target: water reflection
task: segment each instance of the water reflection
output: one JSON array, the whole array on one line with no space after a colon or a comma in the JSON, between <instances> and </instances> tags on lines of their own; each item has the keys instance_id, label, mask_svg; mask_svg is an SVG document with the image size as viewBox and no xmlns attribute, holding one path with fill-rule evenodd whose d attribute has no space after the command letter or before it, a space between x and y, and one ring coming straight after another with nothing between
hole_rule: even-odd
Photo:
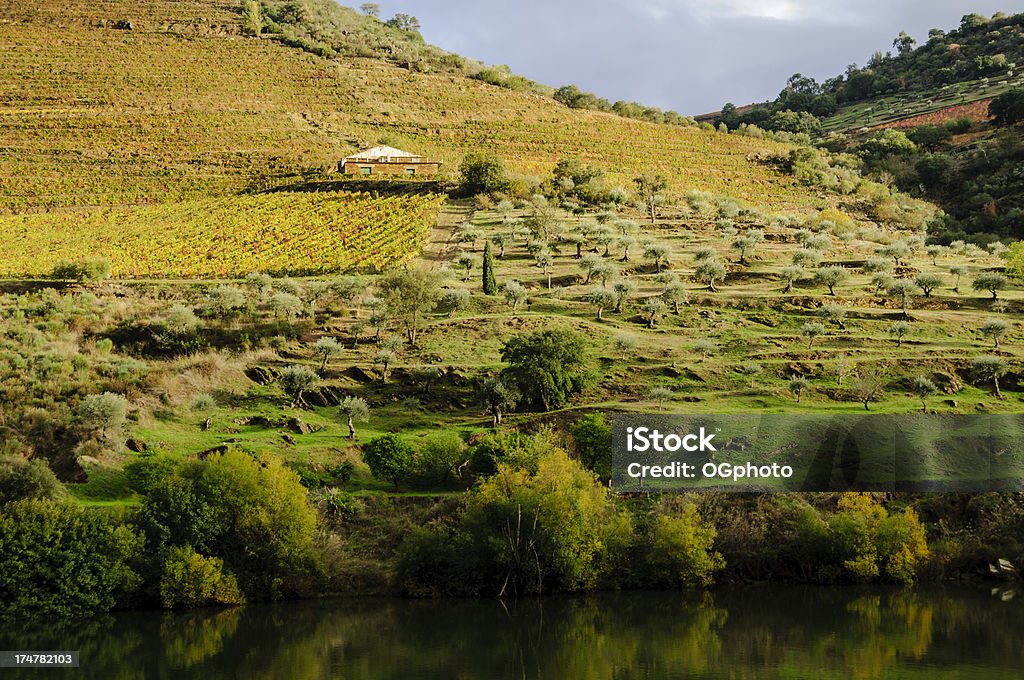
<instances>
[{"instance_id":1,"label":"water reflection","mask_svg":"<svg viewBox=\"0 0 1024 680\"><path fill-rule=\"evenodd\" d=\"M623 593L523 600L518 602L468 601L334 600L182 614L126 613L89 623L47 624L31 630L0 632L0 649L80 649L82 664L80 671L23 671L19 677L69 676L107 680L150 678L213 680L221 678L288 679L354 678L367 680L489 678L655 679L684 678L880 678L885 677L1018 678L1024 675L1024 604L1021 599L977 589L904 590L788 587L723 590L712 594Z\"/></svg>"}]
</instances>

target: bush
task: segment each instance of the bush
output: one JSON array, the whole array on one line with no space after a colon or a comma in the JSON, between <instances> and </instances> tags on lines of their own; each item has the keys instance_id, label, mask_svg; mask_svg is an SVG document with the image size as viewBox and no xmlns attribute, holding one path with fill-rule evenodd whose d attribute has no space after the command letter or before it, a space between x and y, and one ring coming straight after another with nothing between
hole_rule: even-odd
<instances>
[{"instance_id":1,"label":"bush","mask_svg":"<svg viewBox=\"0 0 1024 680\"><path fill-rule=\"evenodd\" d=\"M236 605L244 602L235 577L223 570L223 560L198 554L190 547L176 547L171 549L165 561L159 587L161 603L165 609L194 608L216 605Z\"/></svg>"},{"instance_id":2,"label":"bush","mask_svg":"<svg viewBox=\"0 0 1024 680\"><path fill-rule=\"evenodd\" d=\"M473 153L466 156L460 166L461 186L463 193L468 196L484 193L489 194L503 191L507 188L509 183L507 171L502 160L496 156L480 153Z\"/></svg>"},{"instance_id":3,"label":"bush","mask_svg":"<svg viewBox=\"0 0 1024 680\"><path fill-rule=\"evenodd\" d=\"M594 472L602 479L607 479L611 477L612 454L612 429L601 413L586 414L569 427L575 442L577 452L581 462L585 468Z\"/></svg>"},{"instance_id":4,"label":"bush","mask_svg":"<svg viewBox=\"0 0 1024 680\"><path fill-rule=\"evenodd\" d=\"M187 546L205 556L222 558L228 571L234 574L248 599L274 599L301 593L312 566L312 546L316 515L296 474L286 468L275 457L259 460L246 453L232 449L222 455L170 466L156 458L148 469L135 469L128 476L135 483L141 479L148 490L140 517L152 539L153 548L159 552Z\"/></svg>"},{"instance_id":5,"label":"bush","mask_svg":"<svg viewBox=\"0 0 1024 680\"><path fill-rule=\"evenodd\" d=\"M460 437L453 433L438 433L427 438L419 447L415 459L415 465L417 473L425 482L442 485L446 484L454 478L460 478L460 466L467 461L467 446Z\"/></svg>"},{"instance_id":6,"label":"bush","mask_svg":"<svg viewBox=\"0 0 1024 680\"><path fill-rule=\"evenodd\" d=\"M4 606L1 615L21 620L27 617L62 617L102 613L126 602L135 592L141 582L134 565L143 552L143 539L133 528L108 515L84 510L74 505L42 500L24 500L7 504L0 513L0 601Z\"/></svg>"},{"instance_id":7,"label":"bush","mask_svg":"<svg viewBox=\"0 0 1024 680\"><path fill-rule=\"evenodd\" d=\"M907 508L902 514L890 516L885 508L868 493L846 493L841 496L838 505L839 512L829 522L835 553L854 580L869 581L879 576L894 582L910 583L915 580L917 569L929 555L924 528L913 509Z\"/></svg>"},{"instance_id":8,"label":"bush","mask_svg":"<svg viewBox=\"0 0 1024 680\"><path fill-rule=\"evenodd\" d=\"M2 456L0 460L0 505L15 501L27 499L56 499L64 496L65 490L45 461L41 460L26 460L18 456Z\"/></svg>"},{"instance_id":9,"label":"bush","mask_svg":"<svg viewBox=\"0 0 1024 680\"><path fill-rule=\"evenodd\" d=\"M76 419L81 427L90 433L98 433L103 440L114 441L124 438L124 426L127 416L128 402L123 396L107 392L99 395L88 395L81 400L75 410Z\"/></svg>"},{"instance_id":10,"label":"bush","mask_svg":"<svg viewBox=\"0 0 1024 680\"><path fill-rule=\"evenodd\" d=\"M703 522L697 509L693 504L686 504L678 514L661 514L655 517L647 536L646 566L650 580L654 585L667 586L706 586L712 583L714 573L726 566L723 557L712 549L717 532L713 526Z\"/></svg>"},{"instance_id":11,"label":"bush","mask_svg":"<svg viewBox=\"0 0 1024 680\"><path fill-rule=\"evenodd\" d=\"M392 482L397 490L402 479L407 477L412 468L413 456L413 449L406 441L396 434L386 434L372 440L364 447L363 457L372 474L379 479Z\"/></svg>"}]
</instances>

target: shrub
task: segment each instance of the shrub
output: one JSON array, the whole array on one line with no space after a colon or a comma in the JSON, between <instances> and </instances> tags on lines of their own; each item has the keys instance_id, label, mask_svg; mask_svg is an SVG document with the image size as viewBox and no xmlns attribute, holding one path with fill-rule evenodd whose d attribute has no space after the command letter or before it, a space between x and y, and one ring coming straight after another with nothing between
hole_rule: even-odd
<instances>
[{"instance_id":1,"label":"shrub","mask_svg":"<svg viewBox=\"0 0 1024 680\"><path fill-rule=\"evenodd\" d=\"M310 572L316 516L297 475L273 457L259 460L246 453L232 449L221 455L174 465L156 464L148 470L149 475L135 473L129 477L143 478L148 489L141 511L141 519L152 539L153 548L159 552L187 546L204 556L222 558L226 569L235 575L242 590L249 599L274 599L300 593Z\"/></svg>"},{"instance_id":2,"label":"shrub","mask_svg":"<svg viewBox=\"0 0 1024 680\"><path fill-rule=\"evenodd\" d=\"M583 415L569 428L575 442L576 451L583 466L603 479L610 478L612 461L612 430L602 414L598 413Z\"/></svg>"},{"instance_id":3,"label":"shrub","mask_svg":"<svg viewBox=\"0 0 1024 680\"><path fill-rule=\"evenodd\" d=\"M411 470L413 459L413 449L406 441L396 434L388 433L372 440L364 447L363 457L371 472L377 478L392 482L397 491L399 482L408 475Z\"/></svg>"},{"instance_id":4,"label":"shrub","mask_svg":"<svg viewBox=\"0 0 1024 680\"><path fill-rule=\"evenodd\" d=\"M573 395L581 390L585 381L586 356L584 339L580 334L566 329L545 329L528 334L515 336L506 343L501 351L501 359L510 365L503 371L503 375L516 385L520 393L528 403L549 410L561 407Z\"/></svg>"},{"instance_id":5,"label":"shrub","mask_svg":"<svg viewBox=\"0 0 1024 680\"><path fill-rule=\"evenodd\" d=\"M470 196L482 193L492 193L504 191L507 187L509 182L506 168L502 160L496 156L480 153L471 153L465 157L460 166L461 188L466 195Z\"/></svg>"},{"instance_id":6,"label":"shrub","mask_svg":"<svg viewBox=\"0 0 1024 680\"><path fill-rule=\"evenodd\" d=\"M165 609L194 608L216 605L233 605L242 604L244 600L234 576L224 572L223 560L198 554L190 547L175 547L170 550L163 566L163 574L160 580L159 588L161 603Z\"/></svg>"},{"instance_id":7,"label":"shrub","mask_svg":"<svg viewBox=\"0 0 1024 680\"><path fill-rule=\"evenodd\" d=\"M84 510L77 506L44 500L23 500L7 504L0 513L0 602L4 603L2 615L18 619L30 616L65 617L105 612L126 601L142 583L134 565L142 554L143 539L135 530L111 516Z\"/></svg>"},{"instance_id":8,"label":"shrub","mask_svg":"<svg viewBox=\"0 0 1024 680\"><path fill-rule=\"evenodd\" d=\"M99 434L102 439L113 441L123 437L128 405L127 401L123 396L107 392L99 395L88 395L80 401L75 410L75 415L80 426L88 432Z\"/></svg>"},{"instance_id":9,"label":"shrub","mask_svg":"<svg viewBox=\"0 0 1024 680\"><path fill-rule=\"evenodd\" d=\"M687 503L679 514L660 514L655 517L647 536L646 566L648 577L653 584L663 586L676 586L711 585L715 572L724 568L725 564L721 555L713 550L716 531L713 526L702 521L696 506Z\"/></svg>"},{"instance_id":10,"label":"shrub","mask_svg":"<svg viewBox=\"0 0 1024 680\"><path fill-rule=\"evenodd\" d=\"M468 461L466 444L460 437L453 433L443 432L428 437L420 446L416 454L415 463L418 475L426 481L436 484L446 484L454 477L460 477L460 469L463 463Z\"/></svg>"},{"instance_id":11,"label":"shrub","mask_svg":"<svg viewBox=\"0 0 1024 680\"><path fill-rule=\"evenodd\" d=\"M11 502L26 499L56 499L64 496L65 490L44 460L26 460L18 456L1 456L0 461L0 505Z\"/></svg>"}]
</instances>

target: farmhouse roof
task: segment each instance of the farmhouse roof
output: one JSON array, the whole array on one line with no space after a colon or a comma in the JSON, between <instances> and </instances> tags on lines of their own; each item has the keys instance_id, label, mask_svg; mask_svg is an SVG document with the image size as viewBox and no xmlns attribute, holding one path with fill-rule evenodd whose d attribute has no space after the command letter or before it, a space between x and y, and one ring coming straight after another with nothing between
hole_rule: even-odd
<instances>
[{"instance_id":1,"label":"farmhouse roof","mask_svg":"<svg viewBox=\"0 0 1024 680\"><path fill-rule=\"evenodd\" d=\"M404 151L388 146L381 145L371 148L345 158L344 161L377 161L383 159L420 159L425 158L420 155Z\"/></svg>"}]
</instances>

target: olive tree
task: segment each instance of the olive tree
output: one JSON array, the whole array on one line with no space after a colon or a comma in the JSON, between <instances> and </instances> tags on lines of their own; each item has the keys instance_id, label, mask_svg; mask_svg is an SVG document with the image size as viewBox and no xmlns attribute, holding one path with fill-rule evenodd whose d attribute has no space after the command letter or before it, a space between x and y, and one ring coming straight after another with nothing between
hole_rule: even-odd
<instances>
[{"instance_id":1,"label":"olive tree","mask_svg":"<svg viewBox=\"0 0 1024 680\"><path fill-rule=\"evenodd\" d=\"M356 436L355 422L364 422L369 420L370 409L366 401L360 397L350 396L345 396L341 401L339 405L339 412L346 421L349 432L349 440L355 440Z\"/></svg>"},{"instance_id":2,"label":"olive tree","mask_svg":"<svg viewBox=\"0 0 1024 680\"><path fill-rule=\"evenodd\" d=\"M976 357L972 362L972 374L979 380L992 383L994 388L994 395L1001 400L1002 396L999 381L1009 370L1008 362L1003 357L989 356Z\"/></svg>"},{"instance_id":3,"label":"olive tree","mask_svg":"<svg viewBox=\"0 0 1024 680\"><path fill-rule=\"evenodd\" d=\"M841 285L847 281L849 277L849 273L845 268L836 266L820 268L815 274L815 280L819 285L823 285L827 287L830 295L835 296L835 288Z\"/></svg>"},{"instance_id":4,"label":"olive tree","mask_svg":"<svg viewBox=\"0 0 1024 680\"><path fill-rule=\"evenodd\" d=\"M922 413L927 413L927 397L939 391L936 386L929 378L922 376L918 376L912 383L911 388L914 394L921 400L922 408Z\"/></svg>"},{"instance_id":5,"label":"olive tree","mask_svg":"<svg viewBox=\"0 0 1024 680\"><path fill-rule=\"evenodd\" d=\"M989 292L995 301L998 296L998 291L1006 287L1007 282L1007 278L1003 275L995 273L984 273L975 278L972 284L973 289L980 292L985 291Z\"/></svg>"},{"instance_id":6,"label":"olive tree","mask_svg":"<svg viewBox=\"0 0 1024 680\"><path fill-rule=\"evenodd\" d=\"M982 333L992 338L994 344L994 348L998 349L1000 345L1000 341L1009 333L1011 327L1009 323L1002 319L993 318L985 320L981 328Z\"/></svg>"}]
</instances>

